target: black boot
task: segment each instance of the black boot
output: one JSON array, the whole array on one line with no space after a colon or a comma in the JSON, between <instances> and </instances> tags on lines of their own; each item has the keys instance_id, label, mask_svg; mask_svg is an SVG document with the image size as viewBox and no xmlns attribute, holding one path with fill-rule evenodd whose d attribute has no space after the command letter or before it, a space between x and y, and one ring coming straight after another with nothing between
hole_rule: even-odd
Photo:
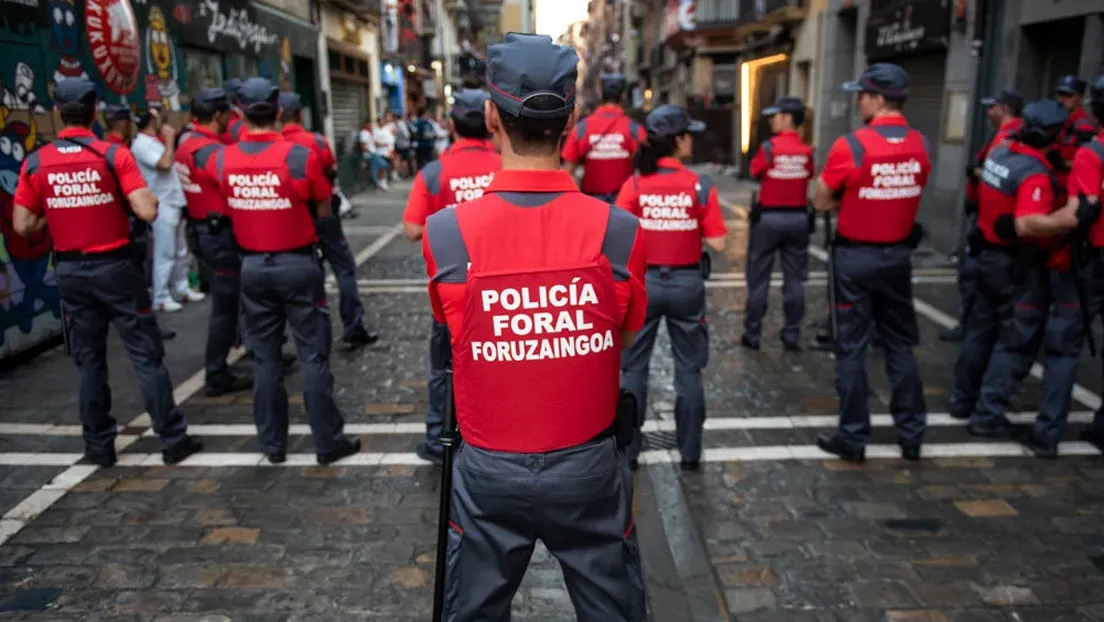
<instances>
[{"instance_id":1,"label":"black boot","mask_svg":"<svg viewBox=\"0 0 1104 622\"><path fill-rule=\"evenodd\" d=\"M865 447L855 446L842 440L839 435L830 436L822 435L817 438L817 446L822 450L828 453L833 454L845 461L860 464L865 462Z\"/></svg>"}]
</instances>

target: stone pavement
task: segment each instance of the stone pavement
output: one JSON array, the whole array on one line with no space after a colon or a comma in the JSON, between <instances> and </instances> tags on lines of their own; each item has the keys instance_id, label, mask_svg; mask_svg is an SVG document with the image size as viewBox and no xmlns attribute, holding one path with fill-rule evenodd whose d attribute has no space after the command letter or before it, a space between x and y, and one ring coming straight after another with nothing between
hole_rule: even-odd
<instances>
[{"instance_id":1,"label":"stone pavement","mask_svg":"<svg viewBox=\"0 0 1104 622\"><path fill-rule=\"evenodd\" d=\"M286 380L294 405L289 463L279 468L258 464L249 395L212 398L189 394L182 406L209 450L177 467L164 467L142 425L131 427L120 465L108 470L75 464L82 448L75 416L75 369L55 350L0 379L0 620L159 622L326 620L426 621L430 616L438 472L412 454L423 432L428 313L420 248L395 234L406 186L388 192L358 197L359 218L345 222L351 243L363 259L360 287L370 321L384 336L379 344L359 352L333 354L337 398L365 452L330 468L316 467L294 370ZM973 442L955 421L933 414L926 462L900 463L885 415L877 418L870 462L861 468L826 459L811 444L816 433L832 429L836 404L831 356L821 352L785 353L775 339L780 301L773 291L762 353L737 347L744 313L739 249L719 258L709 292L712 359L705 376L709 413L704 470L697 474L679 474L669 449L674 399L668 345L664 337L656 348L644 469L638 471L636 505L653 621L830 622L1031 622L1104 621L1104 458L1083 444L1067 442L1060 462L1039 464L1013 443ZM954 281L937 269L917 285L918 308L924 309L920 357L930 412L946 412L954 348L935 339L936 330L954 313ZM514 620L556 622L575 619L557 565L540 548L515 602ZM200 364L206 305L196 305L168 320L182 335L168 346L168 363L183 399ZM133 373L113 348L115 411L125 424L141 411ZM1099 362L1086 361L1076 419L1083 422L1101 391ZM872 412L888 413L888 392L879 354L871 353ZM810 326L824 303L823 264L814 264L809 285ZM1040 384L1033 378L1014 404L1025 420L1038 402ZM747 204L746 188L718 179L728 204ZM734 241L742 236L739 212L731 215Z\"/></svg>"}]
</instances>

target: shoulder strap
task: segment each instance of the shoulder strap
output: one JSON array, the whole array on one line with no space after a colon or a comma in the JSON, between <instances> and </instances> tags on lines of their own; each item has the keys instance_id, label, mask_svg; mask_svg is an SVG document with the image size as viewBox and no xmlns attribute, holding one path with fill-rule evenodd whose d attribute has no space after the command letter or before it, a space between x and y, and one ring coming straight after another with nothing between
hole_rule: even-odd
<instances>
[{"instance_id":1,"label":"shoulder strap","mask_svg":"<svg viewBox=\"0 0 1104 622\"><path fill-rule=\"evenodd\" d=\"M106 153L101 152L90 145L86 144L66 138L57 138L55 142L60 142L75 146L88 151L104 161L109 173L112 177L119 196L122 200L125 207L129 210L129 203L123 195L122 186L117 174L113 161L107 157L107 153L115 153L116 146L112 145Z\"/></svg>"},{"instance_id":2,"label":"shoulder strap","mask_svg":"<svg viewBox=\"0 0 1104 622\"><path fill-rule=\"evenodd\" d=\"M766 161L768 167L771 166L773 154L772 144L772 140L769 139L763 143L762 148L763 149Z\"/></svg>"}]
</instances>

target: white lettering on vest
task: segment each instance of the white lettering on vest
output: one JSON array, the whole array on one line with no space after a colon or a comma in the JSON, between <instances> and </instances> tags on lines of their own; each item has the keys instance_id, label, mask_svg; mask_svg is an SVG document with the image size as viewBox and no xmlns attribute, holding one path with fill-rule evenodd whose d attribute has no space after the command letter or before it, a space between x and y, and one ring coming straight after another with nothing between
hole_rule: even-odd
<instances>
[{"instance_id":1,"label":"white lettering on vest","mask_svg":"<svg viewBox=\"0 0 1104 622\"><path fill-rule=\"evenodd\" d=\"M459 177L451 179L449 183L450 186L449 191L453 194L454 202L446 206L446 209L450 207L482 197L486 188L490 185L494 177L494 173L485 174L487 175Z\"/></svg>"},{"instance_id":2,"label":"white lettering on vest","mask_svg":"<svg viewBox=\"0 0 1104 622\"><path fill-rule=\"evenodd\" d=\"M233 195L227 199L229 208L243 210L283 210L292 208L292 204L289 198L281 196L277 189L281 186L280 178L272 172L257 174L229 174L228 181Z\"/></svg>"},{"instance_id":3,"label":"white lettering on vest","mask_svg":"<svg viewBox=\"0 0 1104 622\"><path fill-rule=\"evenodd\" d=\"M772 166L767 173L767 177L780 180L807 179L810 175L807 167L809 159L807 155L797 154L782 154L773 156L772 161Z\"/></svg>"},{"instance_id":4,"label":"white lettering on vest","mask_svg":"<svg viewBox=\"0 0 1104 622\"><path fill-rule=\"evenodd\" d=\"M626 139L624 135L620 134L597 134L588 136L590 148L586 156L587 159L601 160L610 160L627 159L631 157L625 144Z\"/></svg>"},{"instance_id":5,"label":"white lettering on vest","mask_svg":"<svg viewBox=\"0 0 1104 622\"><path fill-rule=\"evenodd\" d=\"M696 217L692 216L688 210L694 206L694 200L690 194L685 192L676 194L641 194L637 200L642 208L641 227L646 230L659 231L693 231L699 229L699 223Z\"/></svg>"},{"instance_id":6,"label":"white lettering on vest","mask_svg":"<svg viewBox=\"0 0 1104 622\"><path fill-rule=\"evenodd\" d=\"M46 207L50 209L63 209L91 207L109 204L114 201L114 196L109 192L104 191L98 186L102 178L98 170L87 168L83 170L53 173L47 174L47 183L51 188L53 196L46 198Z\"/></svg>"},{"instance_id":7,"label":"white lettering on vest","mask_svg":"<svg viewBox=\"0 0 1104 622\"><path fill-rule=\"evenodd\" d=\"M919 161L914 158L904 162L888 163L876 163L871 166L870 174L873 180L872 186L861 187L858 191L859 199L876 200L890 200L914 198L919 197L922 193L923 188L917 183L917 176L923 171Z\"/></svg>"},{"instance_id":8,"label":"white lettering on vest","mask_svg":"<svg viewBox=\"0 0 1104 622\"><path fill-rule=\"evenodd\" d=\"M981 181L990 186L997 188L1003 188L1009 177L1011 172L1009 168L988 157L984 163L981 175Z\"/></svg>"},{"instance_id":9,"label":"white lettering on vest","mask_svg":"<svg viewBox=\"0 0 1104 622\"><path fill-rule=\"evenodd\" d=\"M483 311L490 314L495 340L471 342L472 360L487 362L511 362L580 357L614 348L612 330L596 331L583 308L567 308L599 305L599 300L592 284L582 282L579 276L569 282L547 286L482 290L479 295Z\"/></svg>"}]
</instances>

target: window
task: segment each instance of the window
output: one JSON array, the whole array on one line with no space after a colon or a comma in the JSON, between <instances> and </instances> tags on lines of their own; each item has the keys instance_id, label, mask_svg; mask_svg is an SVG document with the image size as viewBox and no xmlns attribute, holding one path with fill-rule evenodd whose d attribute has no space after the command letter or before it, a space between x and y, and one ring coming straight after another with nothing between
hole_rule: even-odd
<instances>
[{"instance_id":1,"label":"window","mask_svg":"<svg viewBox=\"0 0 1104 622\"><path fill-rule=\"evenodd\" d=\"M222 56L217 53L199 49L184 47L183 52L185 64L185 83L189 91L193 95L203 88L214 88L221 87L224 80Z\"/></svg>"},{"instance_id":2,"label":"window","mask_svg":"<svg viewBox=\"0 0 1104 622\"><path fill-rule=\"evenodd\" d=\"M239 54L230 54L226 56L226 75L229 77L236 77L242 79L259 75L259 67L256 59Z\"/></svg>"}]
</instances>

